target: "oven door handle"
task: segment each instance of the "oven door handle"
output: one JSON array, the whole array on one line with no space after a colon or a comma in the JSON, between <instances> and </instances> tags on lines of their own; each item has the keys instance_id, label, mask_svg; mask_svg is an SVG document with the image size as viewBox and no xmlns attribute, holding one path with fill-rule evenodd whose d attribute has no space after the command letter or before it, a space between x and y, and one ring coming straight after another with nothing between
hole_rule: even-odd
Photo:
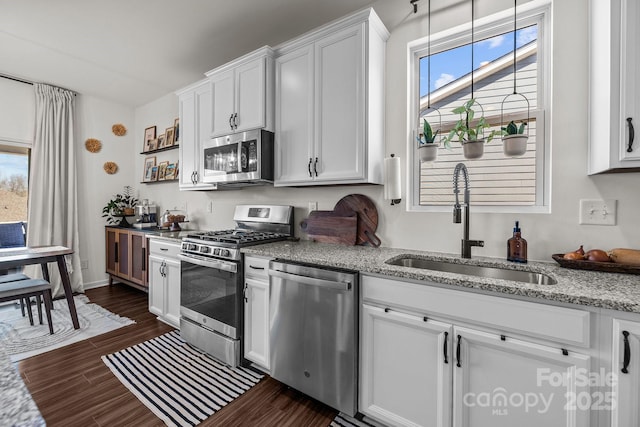
<instances>
[{"instance_id":1,"label":"oven door handle","mask_svg":"<svg viewBox=\"0 0 640 427\"><path fill-rule=\"evenodd\" d=\"M178 258L183 261L198 265L217 269L234 273L237 273L237 264L220 260L212 259L206 259L206 260L182 254L178 254Z\"/></svg>"},{"instance_id":2,"label":"oven door handle","mask_svg":"<svg viewBox=\"0 0 640 427\"><path fill-rule=\"evenodd\" d=\"M295 281L302 284L322 287L340 291L349 291L351 288L351 282L334 281L315 278L277 270L269 269L269 275L286 280Z\"/></svg>"}]
</instances>

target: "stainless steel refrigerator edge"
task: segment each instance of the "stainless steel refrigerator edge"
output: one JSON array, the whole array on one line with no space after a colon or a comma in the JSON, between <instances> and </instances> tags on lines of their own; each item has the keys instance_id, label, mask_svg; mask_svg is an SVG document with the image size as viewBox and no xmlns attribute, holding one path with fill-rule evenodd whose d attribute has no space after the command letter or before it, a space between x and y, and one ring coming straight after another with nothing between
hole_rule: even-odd
<instances>
[{"instance_id":1,"label":"stainless steel refrigerator edge","mask_svg":"<svg viewBox=\"0 0 640 427\"><path fill-rule=\"evenodd\" d=\"M271 376L289 386L353 417L357 411L358 348L357 307L359 286L357 273L330 270L300 265L271 261L269 270L270 282L270 346Z\"/></svg>"}]
</instances>

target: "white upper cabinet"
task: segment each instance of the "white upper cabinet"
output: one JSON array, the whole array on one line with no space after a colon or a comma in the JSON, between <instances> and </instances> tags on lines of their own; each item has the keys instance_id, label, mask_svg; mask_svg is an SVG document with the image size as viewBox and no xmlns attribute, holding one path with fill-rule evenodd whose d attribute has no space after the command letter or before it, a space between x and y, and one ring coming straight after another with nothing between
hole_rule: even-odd
<instances>
[{"instance_id":1,"label":"white upper cabinet","mask_svg":"<svg viewBox=\"0 0 640 427\"><path fill-rule=\"evenodd\" d=\"M589 161L588 174L626 170L635 171L640 170L640 132L640 106L640 85L637 81L637 71L640 64L640 52L638 48L640 41L640 30L637 25L640 20L640 5L637 0L590 0L590 22L589 26L590 42L590 74Z\"/></svg>"},{"instance_id":2,"label":"white upper cabinet","mask_svg":"<svg viewBox=\"0 0 640 427\"><path fill-rule=\"evenodd\" d=\"M181 135L179 162L179 182L180 190L205 190L216 189L215 185L202 183L204 162L202 152L202 143L209 140L209 134L211 126L211 83L207 80L203 80L177 92L179 100L179 112Z\"/></svg>"},{"instance_id":3,"label":"white upper cabinet","mask_svg":"<svg viewBox=\"0 0 640 427\"><path fill-rule=\"evenodd\" d=\"M273 54L272 49L266 46L206 73L212 86L211 123L210 136L215 137L252 129L263 128L267 130L273 130Z\"/></svg>"},{"instance_id":4,"label":"white upper cabinet","mask_svg":"<svg viewBox=\"0 0 640 427\"><path fill-rule=\"evenodd\" d=\"M368 9L315 30L276 48L276 127L275 186L369 183L382 184L384 145L384 68L385 46L389 33L373 10Z\"/></svg>"}]
</instances>

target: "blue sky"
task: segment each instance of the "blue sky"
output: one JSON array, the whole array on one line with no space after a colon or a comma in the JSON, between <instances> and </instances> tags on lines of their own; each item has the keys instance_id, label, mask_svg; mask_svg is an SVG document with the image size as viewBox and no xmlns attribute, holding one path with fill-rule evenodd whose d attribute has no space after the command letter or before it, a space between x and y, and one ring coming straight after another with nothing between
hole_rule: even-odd
<instances>
[{"instance_id":1,"label":"blue sky","mask_svg":"<svg viewBox=\"0 0 640 427\"><path fill-rule=\"evenodd\" d=\"M21 154L0 153L0 179L8 178L13 175L17 174L27 177L28 173L28 156Z\"/></svg>"},{"instance_id":2,"label":"blue sky","mask_svg":"<svg viewBox=\"0 0 640 427\"><path fill-rule=\"evenodd\" d=\"M431 76L429 85L427 85L428 77L428 62L426 57L420 59L420 96L426 95L429 87L432 91L471 72L471 45L467 45L457 48L431 55ZM513 51L513 31L508 33L474 43L474 69L479 68L483 63L490 62L508 53ZM537 39L537 25L516 30L516 44L517 48Z\"/></svg>"}]
</instances>

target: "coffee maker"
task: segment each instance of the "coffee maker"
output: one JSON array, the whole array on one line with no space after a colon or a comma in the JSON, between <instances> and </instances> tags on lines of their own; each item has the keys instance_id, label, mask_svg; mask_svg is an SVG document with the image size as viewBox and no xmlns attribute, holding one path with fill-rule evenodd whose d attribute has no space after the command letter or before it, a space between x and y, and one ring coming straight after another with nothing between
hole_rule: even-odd
<instances>
[{"instance_id":1,"label":"coffee maker","mask_svg":"<svg viewBox=\"0 0 640 427\"><path fill-rule=\"evenodd\" d=\"M136 219L133 225L133 227L141 229L146 228L153 228L157 226L157 207L154 205L149 205L147 200L144 200L142 204L135 207L136 211Z\"/></svg>"}]
</instances>

